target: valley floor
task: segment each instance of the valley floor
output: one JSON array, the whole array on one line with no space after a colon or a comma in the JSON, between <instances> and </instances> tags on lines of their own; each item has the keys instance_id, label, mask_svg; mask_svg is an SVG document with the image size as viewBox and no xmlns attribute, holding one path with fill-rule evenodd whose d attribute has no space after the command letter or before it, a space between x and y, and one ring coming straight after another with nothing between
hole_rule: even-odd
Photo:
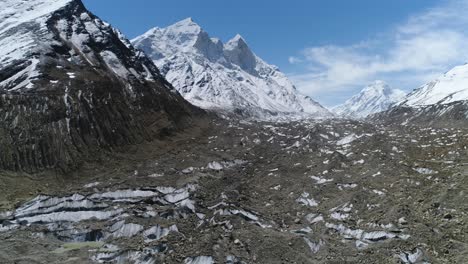
<instances>
[{"instance_id":1,"label":"valley floor","mask_svg":"<svg viewBox=\"0 0 468 264\"><path fill-rule=\"evenodd\" d=\"M6 173L0 179L0 228L0 263L314 263L467 263L468 252L468 129L435 129L406 126L390 127L352 121L332 121L323 122L257 123L230 121L217 121L167 139L126 150L127 154L116 153L98 164L88 164L80 171L66 177L49 173L27 177Z\"/></svg>"}]
</instances>

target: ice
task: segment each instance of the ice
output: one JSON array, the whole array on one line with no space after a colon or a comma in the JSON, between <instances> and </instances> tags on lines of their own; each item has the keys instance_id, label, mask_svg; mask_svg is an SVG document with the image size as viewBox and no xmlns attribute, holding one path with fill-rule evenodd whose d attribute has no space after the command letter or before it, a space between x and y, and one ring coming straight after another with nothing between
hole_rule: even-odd
<instances>
[{"instance_id":1,"label":"ice","mask_svg":"<svg viewBox=\"0 0 468 264\"><path fill-rule=\"evenodd\" d=\"M319 222L323 222L324 220L323 216L321 215L319 215L311 213L311 214L306 215L305 219L311 224L314 224Z\"/></svg>"},{"instance_id":2,"label":"ice","mask_svg":"<svg viewBox=\"0 0 468 264\"><path fill-rule=\"evenodd\" d=\"M324 244L325 243L321 240L317 243L313 242L308 238L305 237L303 238L306 243L313 254L314 254L318 253L321 248Z\"/></svg>"},{"instance_id":3,"label":"ice","mask_svg":"<svg viewBox=\"0 0 468 264\"><path fill-rule=\"evenodd\" d=\"M125 221L120 221L116 223L111 227L112 236L116 238L123 237L132 237L139 233L143 230L143 226L136 224L130 223L125 225Z\"/></svg>"},{"instance_id":4,"label":"ice","mask_svg":"<svg viewBox=\"0 0 468 264\"><path fill-rule=\"evenodd\" d=\"M301 194L301 197L297 198L296 201L301 204L307 206L311 207L315 207L318 206L318 202L317 202L313 199L309 198L310 194L306 192L305 192Z\"/></svg>"},{"instance_id":5,"label":"ice","mask_svg":"<svg viewBox=\"0 0 468 264\"><path fill-rule=\"evenodd\" d=\"M356 248L360 249L364 249L368 248L369 244L359 240L356 240L355 244Z\"/></svg>"},{"instance_id":6,"label":"ice","mask_svg":"<svg viewBox=\"0 0 468 264\"><path fill-rule=\"evenodd\" d=\"M156 187L156 189L159 193L160 192L164 194L168 194L173 193L177 190L175 188L171 187Z\"/></svg>"},{"instance_id":7,"label":"ice","mask_svg":"<svg viewBox=\"0 0 468 264\"><path fill-rule=\"evenodd\" d=\"M117 210L105 211L90 211L68 212L57 212L46 214L39 215L28 217L20 218L21 221L25 221L28 223L43 223L64 222L62 221L69 222L78 222L86 220L94 219L99 220L106 220L111 218L123 212L122 208Z\"/></svg>"},{"instance_id":8,"label":"ice","mask_svg":"<svg viewBox=\"0 0 468 264\"><path fill-rule=\"evenodd\" d=\"M219 171L237 166L242 165L246 163L246 161L237 159L230 161L224 161L220 162L216 161L210 162L207 166L207 168L212 170Z\"/></svg>"},{"instance_id":9,"label":"ice","mask_svg":"<svg viewBox=\"0 0 468 264\"><path fill-rule=\"evenodd\" d=\"M360 240L364 232L363 230L359 229L354 230L346 227L345 226L341 224L337 225L328 223L326 223L326 227L335 230L341 234L346 238L354 238Z\"/></svg>"},{"instance_id":10,"label":"ice","mask_svg":"<svg viewBox=\"0 0 468 264\"><path fill-rule=\"evenodd\" d=\"M392 233L384 231L377 231L367 232L361 229L351 229L341 224L338 225L330 223L326 223L327 228L335 230L342 235L345 239L355 239L367 243L374 243L390 239L400 239L405 240L409 238L409 235L402 234L398 233ZM357 242L355 246L362 246L362 244Z\"/></svg>"},{"instance_id":11,"label":"ice","mask_svg":"<svg viewBox=\"0 0 468 264\"><path fill-rule=\"evenodd\" d=\"M364 164L365 162L362 158L361 160L355 161L352 163L355 165L360 164Z\"/></svg>"},{"instance_id":12,"label":"ice","mask_svg":"<svg viewBox=\"0 0 468 264\"><path fill-rule=\"evenodd\" d=\"M355 134L351 134L341 139L336 142L336 145L341 146L347 145L351 143L360 138L360 136L358 136Z\"/></svg>"},{"instance_id":13,"label":"ice","mask_svg":"<svg viewBox=\"0 0 468 264\"><path fill-rule=\"evenodd\" d=\"M196 257L186 258L184 261L185 264L213 264L215 263L213 257L207 256L198 256L200 257Z\"/></svg>"},{"instance_id":14,"label":"ice","mask_svg":"<svg viewBox=\"0 0 468 264\"><path fill-rule=\"evenodd\" d=\"M40 212L52 212L59 209L66 207L74 208L80 208L80 206L90 205L82 208L91 208L93 204L89 201L85 200L84 201L85 197L79 194L75 194L68 197L61 198L44 196L39 196L35 198L31 201L18 208L15 212L15 216L19 217L36 214Z\"/></svg>"},{"instance_id":15,"label":"ice","mask_svg":"<svg viewBox=\"0 0 468 264\"><path fill-rule=\"evenodd\" d=\"M120 190L118 191L114 191L102 193L94 194L89 197L92 199L116 199L114 200L121 199L142 198L152 197L158 195L158 193L153 191L135 190Z\"/></svg>"},{"instance_id":16,"label":"ice","mask_svg":"<svg viewBox=\"0 0 468 264\"><path fill-rule=\"evenodd\" d=\"M374 232L364 233L362 237L363 240L372 241L387 240L385 239L395 238L396 236L396 235L382 231L376 231Z\"/></svg>"},{"instance_id":17,"label":"ice","mask_svg":"<svg viewBox=\"0 0 468 264\"><path fill-rule=\"evenodd\" d=\"M193 167L189 167L189 168L184 169L183 168L182 173L187 174L189 174L193 172L194 170L194 168Z\"/></svg>"},{"instance_id":18,"label":"ice","mask_svg":"<svg viewBox=\"0 0 468 264\"><path fill-rule=\"evenodd\" d=\"M354 183L352 184L337 184L337 185L340 190L347 189L353 189L357 187L358 187L358 185Z\"/></svg>"},{"instance_id":19,"label":"ice","mask_svg":"<svg viewBox=\"0 0 468 264\"><path fill-rule=\"evenodd\" d=\"M92 188L97 186L100 185L100 182L92 182L94 183L90 183L83 186L85 188Z\"/></svg>"},{"instance_id":20,"label":"ice","mask_svg":"<svg viewBox=\"0 0 468 264\"><path fill-rule=\"evenodd\" d=\"M328 179L320 177L314 176L309 177L317 182L315 183L318 184L324 184L330 182L334 181L332 180L334 179Z\"/></svg>"},{"instance_id":21,"label":"ice","mask_svg":"<svg viewBox=\"0 0 468 264\"><path fill-rule=\"evenodd\" d=\"M380 196L384 196L385 194L385 192L378 190L373 190L374 193Z\"/></svg>"},{"instance_id":22,"label":"ice","mask_svg":"<svg viewBox=\"0 0 468 264\"><path fill-rule=\"evenodd\" d=\"M239 210L233 209L235 210L230 210L231 213L235 215L241 215L253 221L257 221L260 219L257 216L249 212L243 210Z\"/></svg>"},{"instance_id":23,"label":"ice","mask_svg":"<svg viewBox=\"0 0 468 264\"><path fill-rule=\"evenodd\" d=\"M428 168L414 168L413 170L421 174L427 174L425 175L433 174L437 174L438 172Z\"/></svg>"},{"instance_id":24,"label":"ice","mask_svg":"<svg viewBox=\"0 0 468 264\"><path fill-rule=\"evenodd\" d=\"M412 264L420 263L424 263L426 262L422 262L424 254L423 253L421 249L417 248L410 252L404 252L399 255L400 259L403 263Z\"/></svg>"},{"instance_id":25,"label":"ice","mask_svg":"<svg viewBox=\"0 0 468 264\"><path fill-rule=\"evenodd\" d=\"M17 224L25 225L35 223L41 224L52 223L75 223L93 219L99 221L108 220L116 216L123 217L129 216L127 213L122 214L131 203L137 202L147 198L153 197L159 201L167 201L168 204L173 204L174 208L186 208L195 214L195 202L189 199L190 194L189 191L195 190L196 186L188 184L185 188L177 189L170 187L160 187L154 188L159 191L145 190L118 190L91 194L87 196L76 194L66 197L59 197L39 196L21 206L15 212L5 212L0 215L0 218L10 219L11 223L8 227L2 226L2 230L9 229ZM134 232L141 231L139 226L131 224L124 225L124 222L118 222L119 227L118 235L132 234ZM145 211L138 214L145 217L153 217L157 215L153 209L147 207ZM188 212L176 212L173 214L181 214L185 217ZM117 226L113 226L112 232L116 232ZM96 185L93 182L91 186Z\"/></svg>"},{"instance_id":26,"label":"ice","mask_svg":"<svg viewBox=\"0 0 468 264\"><path fill-rule=\"evenodd\" d=\"M162 238L167 236L171 232L178 232L177 226L175 225L170 226L169 228L165 228L158 225L154 226L149 229L144 231L143 235L145 239L145 243L147 243L160 240Z\"/></svg>"},{"instance_id":27,"label":"ice","mask_svg":"<svg viewBox=\"0 0 468 264\"><path fill-rule=\"evenodd\" d=\"M221 171L223 168L223 167L219 162L215 161L212 162L207 165L207 166L209 169L217 171Z\"/></svg>"},{"instance_id":28,"label":"ice","mask_svg":"<svg viewBox=\"0 0 468 264\"><path fill-rule=\"evenodd\" d=\"M173 193L167 194L164 197L165 200L170 203L175 203L180 202L184 200L189 198L190 195L188 191L186 190L180 190Z\"/></svg>"}]
</instances>

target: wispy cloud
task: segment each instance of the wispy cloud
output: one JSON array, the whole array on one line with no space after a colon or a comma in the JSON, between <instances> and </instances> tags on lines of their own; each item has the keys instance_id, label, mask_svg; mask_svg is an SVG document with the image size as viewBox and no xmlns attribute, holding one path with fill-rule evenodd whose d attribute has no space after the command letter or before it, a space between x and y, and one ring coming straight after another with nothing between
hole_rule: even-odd
<instances>
[{"instance_id":1,"label":"wispy cloud","mask_svg":"<svg viewBox=\"0 0 468 264\"><path fill-rule=\"evenodd\" d=\"M381 34L373 39L347 46L337 46L333 45L305 48L295 60L290 60L291 63L302 63L306 70L301 73L292 74L291 77L301 91L312 96L318 96L326 93L330 96L335 96L341 93L355 90L376 79L383 79L396 86L404 88L415 88L419 85L441 74L452 66L466 62L468 55L466 47L468 40L468 17L465 13L468 8L468 0L454 0L445 2L444 6L438 6L411 17L405 22L395 27L392 31Z\"/></svg>"}]
</instances>

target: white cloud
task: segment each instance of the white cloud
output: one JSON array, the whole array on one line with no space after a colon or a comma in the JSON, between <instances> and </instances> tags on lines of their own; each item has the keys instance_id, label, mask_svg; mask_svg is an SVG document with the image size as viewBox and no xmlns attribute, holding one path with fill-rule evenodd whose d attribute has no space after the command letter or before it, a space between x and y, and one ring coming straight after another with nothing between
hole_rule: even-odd
<instances>
[{"instance_id":1,"label":"white cloud","mask_svg":"<svg viewBox=\"0 0 468 264\"><path fill-rule=\"evenodd\" d=\"M299 58L295 56L290 56L288 59L289 63L292 64L297 64L302 62L303 61Z\"/></svg>"},{"instance_id":2,"label":"white cloud","mask_svg":"<svg viewBox=\"0 0 468 264\"><path fill-rule=\"evenodd\" d=\"M446 2L445 6L439 6L413 16L390 32L377 36L372 40L347 46L336 46L332 45L306 48L301 53L301 58L309 67L302 73L291 74L291 77L301 91L307 94L314 96L333 93L337 94L347 91L359 89L366 84L376 79L383 79L394 85L406 85L402 88L415 88L420 85L443 73L453 66L465 62L468 57L468 51L465 47L468 43L468 17L464 14L468 8L468 0L456 0Z\"/></svg>"}]
</instances>

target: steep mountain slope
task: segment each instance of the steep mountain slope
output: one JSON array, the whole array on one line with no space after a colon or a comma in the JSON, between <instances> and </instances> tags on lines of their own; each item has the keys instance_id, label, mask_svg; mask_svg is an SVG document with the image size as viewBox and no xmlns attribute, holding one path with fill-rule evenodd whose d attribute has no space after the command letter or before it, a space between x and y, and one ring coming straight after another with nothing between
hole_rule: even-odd
<instances>
[{"instance_id":1,"label":"steep mountain slope","mask_svg":"<svg viewBox=\"0 0 468 264\"><path fill-rule=\"evenodd\" d=\"M89 12L79 0L31 0L25 1L5 0L0 3L0 119L0 169L33 171L45 168L69 168L75 166L94 151L150 140L161 133L188 124L192 113L199 111L185 101L161 75L153 62L141 52L133 48L129 41L119 32Z\"/></svg>"},{"instance_id":2,"label":"steep mountain slope","mask_svg":"<svg viewBox=\"0 0 468 264\"><path fill-rule=\"evenodd\" d=\"M274 116L292 116L325 117L331 116L330 112L309 97L299 94L295 87L279 69L266 63L252 52L243 38L239 34L224 45L219 39L212 38L197 24L189 18L166 28L153 28L146 33L132 40L133 44L151 57L163 74L186 99L196 105L207 109L224 110L258 118L270 118Z\"/></svg>"},{"instance_id":3,"label":"steep mountain slope","mask_svg":"<svg viewBox=\"0 0 468 264\"><path fill-rule=\"evenodd\" d=\"M389 85L382 81L376 81L366 87L358 94L349 99L342 105L340 105L332 109L334 112L341 116L356 118L364 118L372 114L388 110L389 107L394 104L401 101L404 97L406 93L398 89L392 89Z\"/></svg>"},{"instance_id":4,"label":"steep mountain slope","mask_svg":"<svg viewBox=\"0 0 468 264\"><path fill-rule=\"evenodd\" d=\"M455 67L437 79L426 84L415 90L406 97L401 104L407 106L411 107L426 106L436 104L448 104L459 101L464 101L468 100L468 64Z\"/></svg>"}]
</instances>

